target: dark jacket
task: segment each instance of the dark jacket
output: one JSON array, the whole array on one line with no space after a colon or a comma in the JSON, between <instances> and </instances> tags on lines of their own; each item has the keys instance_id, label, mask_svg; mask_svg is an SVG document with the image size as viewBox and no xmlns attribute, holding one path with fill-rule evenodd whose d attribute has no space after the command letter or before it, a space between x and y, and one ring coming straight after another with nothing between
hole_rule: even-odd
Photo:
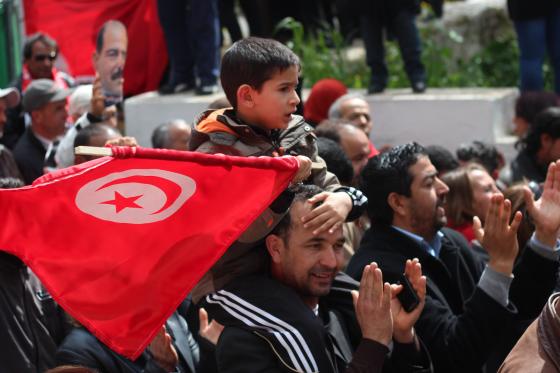
<instances>
[{"instance_id":1,"label":"dark jacket","mask_svg":"<svg viewBox=\"0 0 560 373\"><path fill-rule=\"evenodd\" d=\"M54 358L57 346L63 339L65 331L62 314L50 296L42 287L37 279L19 259L4 252L0 252L0 372L35 373L42 373L47 369L53 367L55 362Z\"/></svg>"},{"instance_id":2,"label":"dark jacket","mask_svg":"<svg viewBox=\"0 0 560 373\"><path fill-rule=\"evenodd\" d=\"M327 171L325 162L319 157L313 128L305 122L301 116L295 116L286 129L269 131L241 123L232 109L223 109L203 112L195 121L189 145L189 150L211 154L219 153L236 156L272 156L274 152L289 155L303 155L309 157L314 163L312 174L306 182L314 184L330 192L345 191L350 195L354 205L348 217L349 221L358 218L365 209L367 200L360 191L340 185L336 176ZM194 301L198 302L200 298L221 288L235 277L257 272L263 268L263 258L253 250L276 225L287 212L294 195L286 190L252 224L202 278L192 292Z\"/></svg>"},{"instance_id":3,"label":"dark jacket","mask_svg":"<svg viewBox=\"0 0 560 373\"><path fill-rule=\"evenodd\" d=\"M354 278L359 278L365 265L376 261L382 270L385 281L396 282L403 272L406 259L419 258L423 272L427 279L427 292L425 308L415 327L419 335L429 348L436 372L480 372L487 361L497 368L522 331L518 330L528 325L526 320L536 317L554 287L558 263L541 257L531 249L525 250L514 272L515 277L510 288L510 306L503 307L477 286L484 267L483 261L472 250L462 235L448 228L443 228L442 246L439 258L432 257L415 241L390 226L374 225L365 233L359 249L348 265L347 273ZM511 330L513 335L506 337Z\"/></svg>"},{"instance_id":4,"label":"dark jacket","mask_svg":"<svg viewBox=\"0 0 560 373\"><path fill-rule=\"evenodd\" d=\"M56 354L56 361L58 365L79 365L94 369L102 373L163 373L167 371L158 365L152 358L151 354L146 350L134 362L112 351L88 331L80 326L73 329L60 346ZM166 330L172 336L173 344L179 357L179 363L176 371L180 373L196 372L199 364L199 352L198 347L191 334L184 319L176 312L170 316L166 324Z\"/></svg>"},{"instance_id":5,"label":"dark jacket","mask_svg":"<svg viewBox=\"0 0 560 373\"><path fill-rule=\"evenodd\" d=\"M46 152L45 148L38 138L33 133L30 127L25 130L25 131L21 138L18 141L13 151L14 157L23 177L25 184L30 185L36 179L44 174L44 161Z\"/></svg>"},{"instance_id":6,"label":"dark jacket","mask_svg":"<svg viewBox=\"0 0 560 373\"><path fill-rule=\"evenodd\" d=\"M23 181L23 178L16 163L12 153L5 146L0 144L0 177L10 177L19 179Z\"/></svg>"},{"instance_id":7,"label":"dark jacket","mask_svg":"<svg viewBox=\"0 0 560 373\"><path fill-rule=\"evenodd\" d=\"M224 289L207 296L205 305L210 315L225 326L216 350L219 372L291 372L295 371L328 373L347 372L380 372L384 369L396 372L430 372L431 363L425 349L418 353L412 345L395 344L391 358L385 362L388 348L374 341L362 339L354 311L350 291L358 288L358 283L341 273L336 278L329 294L319 300L319 318L313 312L292 289L265 275L255 275L235 279Z\"/></svg>"},{"instance_id":8,"label":"dark jacket","mask_svg":"<svg viewBox=\"0 0 560 373\"><path fill-rule=\"evenodd\" d=\"M560 8L560 0L508 0L507 3L508 11L511 19L515 21L523 21L546 17L553 11Z\"/></svg>"},{"instance_id":9,"label":"dark jacket","mask_svg":"<svg viewBox=\"0 0 560 373\"><path fill-rule=\"evenodd\" d=\"M533 157L528 154L526 150L521 150L516 157L510 164L511 172L511 176L512 182L524 181L522 180L526 179L529 181L534 181L541 184L545 180L548 166L548 164L542 165L538 165Z\"/></svg>"}]
</instances>

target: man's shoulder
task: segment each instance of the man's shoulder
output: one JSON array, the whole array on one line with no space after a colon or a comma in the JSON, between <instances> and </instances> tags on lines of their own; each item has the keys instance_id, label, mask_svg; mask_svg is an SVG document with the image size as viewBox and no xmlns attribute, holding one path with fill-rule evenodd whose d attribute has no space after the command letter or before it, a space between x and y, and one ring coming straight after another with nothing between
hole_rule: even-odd
<instances>
[{"instance_id":1,"label":"man's shoulder","mask_svg":"<svg viewBox=\"0 0 560 373\"><path fill-rule=\"evenodd\" d=\"M356 280L360 280L364 266L374 261L378 263L384 272L397 273L401 273L405 261L413 254L417 255L416 250L420 250L414 242L403 234L389 226L374 225L366 231L357 251L351 259L346 272Z\"/></svg>"},{"instance_id":2,"label":"man's shoulder","mask_svg":"<svg viewBox=\"0 0 560 373\"><path fill-rule=\"evenodd\" d=\"M33 158L35 154L43 150L42 145L29 128L28 128L20 138L15 145L13 150L13 154L16 159Z\"/></svg>"},{"instance_id":3,"label":"man's shoulder","mask_svg":"<svg viewBox=\"0 0 560 373\"><path fill-rule=\"evenodd\" d=\"M272 349L271 344L263 337L252 331L238 327L228 326L223 329L216 347L216 360L219 371L230 372L263 371L275 371L280 372L284 371L281 366Z\"/></svg>"}]
</instances>

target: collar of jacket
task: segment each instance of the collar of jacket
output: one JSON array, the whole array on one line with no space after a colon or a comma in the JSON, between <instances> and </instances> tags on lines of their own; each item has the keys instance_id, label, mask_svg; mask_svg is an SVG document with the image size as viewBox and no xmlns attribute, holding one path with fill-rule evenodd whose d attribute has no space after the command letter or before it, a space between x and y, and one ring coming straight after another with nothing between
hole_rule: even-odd
<instances>
[{"instance_id":1,"label":"collar of jacket","mask_svg":"<svg viewBox=\"0 0 560 373\"><path fill-rule=\"evenodd\" d=\"M556 293L551 295L539 319L537 329L538 340L547 355L558 371L560 371L560 293Z\"/></svg>"},{"instance_id":2,"label":"collar of jacket","mask_svg":"<svg viewBox=\"0 0 560 373\"><path fill-rule=\"evenodd\" d=\"M239 119L233 109L221 109L219 110L208 110L199 115L194 122L195 130L206 133L219 132L227 132L250 142L263 141L269 142L274 141L282 142L285 147L289 147L300 138L302 134L313 134L313 128L304 121L303 117L295 114L286 129L269 131L256 126L245 123Z\"/></svg>"}]
</instances>

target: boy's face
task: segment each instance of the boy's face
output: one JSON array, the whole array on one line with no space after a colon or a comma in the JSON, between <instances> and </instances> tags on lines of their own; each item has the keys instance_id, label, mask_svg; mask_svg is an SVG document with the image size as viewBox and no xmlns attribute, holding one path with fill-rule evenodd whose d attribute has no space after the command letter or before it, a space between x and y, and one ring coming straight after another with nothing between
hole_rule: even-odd
<instances>
[{"instance_id":1,"label":"boy's face","mask_svg":"<svg viewBox=\"0 0 560 373\"><path fill-rule=\"evenodd\" d=\"M271 130L274 129L285 129L292 118L292 114L296 111L296 107L301 102L295 90L298 83L298 69L295 65L285 70L276 73L268 80L263 83L260 91L253 90L253 107L251 111L252 122L260 127Z\"/></svg>"}]
</instances>

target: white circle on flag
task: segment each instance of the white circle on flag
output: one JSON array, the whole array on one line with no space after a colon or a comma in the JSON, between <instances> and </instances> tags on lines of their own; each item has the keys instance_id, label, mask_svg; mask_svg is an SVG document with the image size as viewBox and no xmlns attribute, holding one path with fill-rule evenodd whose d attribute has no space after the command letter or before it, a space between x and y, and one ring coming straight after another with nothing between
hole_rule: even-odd
<instances>
[{"instance_id":1,"label":"white circle on flag","mask_svg":"<svg viewBox=\"0 0 560 373\"><path fill-rule=\"evenodd\" d=\"M79 189L75 198L76 206L83 212L100 219L119 223L140 224L153 223L166 219L178 211L181 207L196 191L196 182L191 178L178 173L157 169L131 169L125 171L112 173L89 182Z\"/></svg>"}]
</instances>

